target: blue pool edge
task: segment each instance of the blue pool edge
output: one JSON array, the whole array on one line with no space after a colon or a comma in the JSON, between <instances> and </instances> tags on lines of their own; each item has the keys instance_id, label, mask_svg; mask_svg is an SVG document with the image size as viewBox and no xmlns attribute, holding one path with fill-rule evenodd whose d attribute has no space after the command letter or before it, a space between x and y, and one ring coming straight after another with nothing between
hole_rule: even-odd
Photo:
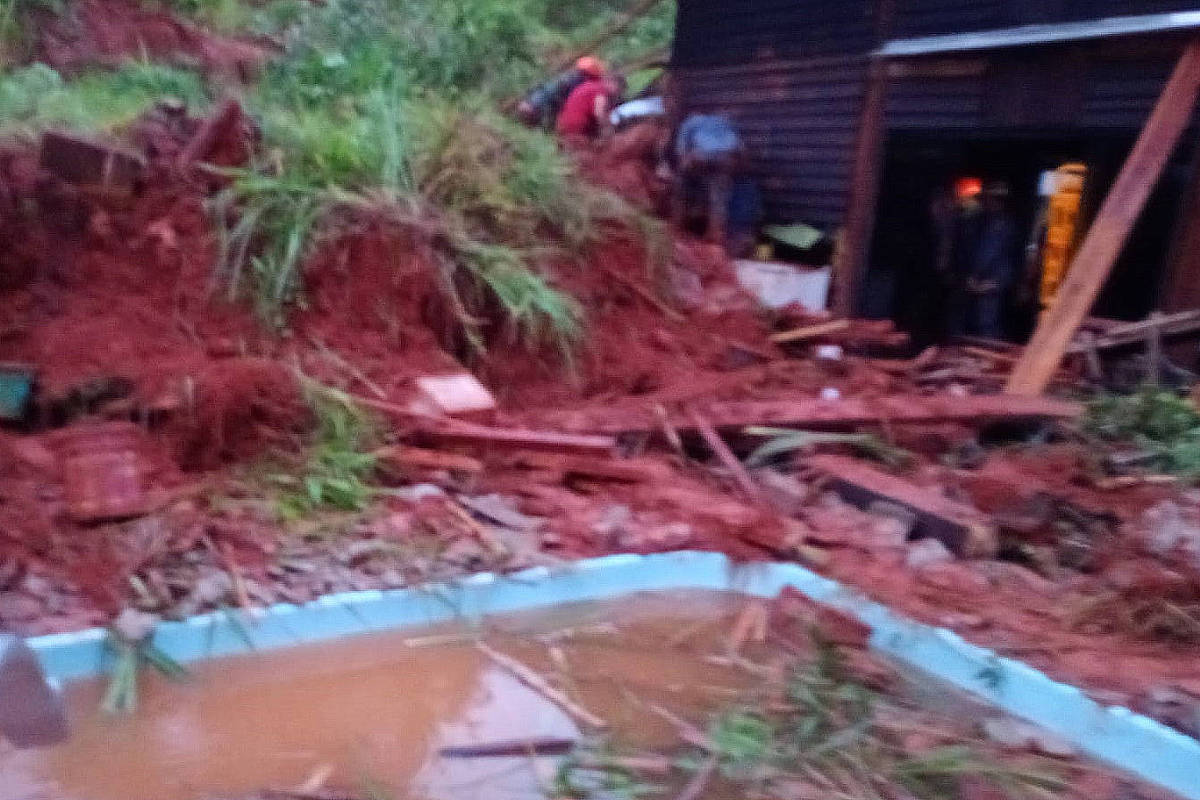
<instances>
[{"instance_id":1,"label":"blue pool edge","mask_svg":"<svg viewBox=\"0 0 1200 800\"><path fill-rule=\"evenodd\" d=\"M1101 706L1076 687L1056 681L1025 664L970 643L948 630L918 623L797 564L767 563L737 564L717 553L682 552L647 556L620 555L582 561L552 568L538 567L506 575L487 573L414 588L334 594L301 606L279 605L256 611L249 619L244 612L213 613L158 625L153 642L169 656L183 663L325 641L343 636L418 628L456 620L476 621L488 616L624 596L640 592L685 589L731 592L770 598L789 586L811 598L849 612L873 628L871 648L904 665L951 684L1005 712L1038 725L1092 757L1192 800L1200 800L1200 742L1153 720L1124 708ZM65 682L101 676L107 667L104 629L29 639L50 679Z\"/></svg>"}]
</instances>

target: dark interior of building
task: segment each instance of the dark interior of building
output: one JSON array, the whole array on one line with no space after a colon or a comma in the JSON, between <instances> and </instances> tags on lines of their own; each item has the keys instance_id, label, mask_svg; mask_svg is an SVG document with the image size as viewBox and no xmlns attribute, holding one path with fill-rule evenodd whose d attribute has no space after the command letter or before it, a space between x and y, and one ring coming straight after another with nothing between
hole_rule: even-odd
<instances>
[{"instance_id":1,"label":"dark interior of building","mask_svg":"<svg viewBox=\"0 0 1200 800\"><path fill-rule=\"evenodd\" d=\"M1035 131L976 131L967 134L893 133L888 138L868 274L861 300L862 310L868 316L893 319L921 345L943 341L948 335L947 309L951 298L951 278L936 269L937 232L931 207L939 193L948 193L959 179L975 178L985 185L1003 181L1010 189L1009 209L1017 225L1024 253L1016 281L1005 293L1003 305L1003 334L1012 341L1027 341L1039 312L1037 276L1040 257L1030 257L1026 247L1033 239L1043 198L1038 195L1041 174L1072 162L1085 164L1087 171L1080 211L1080 236L1095 215L1133 143L1136 135L1114 133L1066 135ZM1094 312L1098 317L1139 320L1155 309L1166 273L1179 206L1190 173L1191 147L1184 147L1173 158L1133 232Z\"/></svg>"}]
</instances>

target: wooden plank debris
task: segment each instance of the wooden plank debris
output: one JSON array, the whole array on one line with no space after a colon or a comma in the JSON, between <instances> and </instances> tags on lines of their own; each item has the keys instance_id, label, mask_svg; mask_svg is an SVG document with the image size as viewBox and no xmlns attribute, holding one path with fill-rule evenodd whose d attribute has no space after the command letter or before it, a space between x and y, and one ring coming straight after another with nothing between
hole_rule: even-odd
<instances>
[{"instance_id":1,"label":"wooden plank debris","mask_svg":"<svg viewBox=\"0 0 1200 800\"><path fill-rule=\"evenodd\" d=\"M393 464L402 468L409 468L450 471L477 474L484 471L484 464L478 459L464 455L442 451L405 446L391 446L375 452L375 457L384 463Z\"/></svg>"},{"instance_id":2,"label":"wooden plank debris","mask_svg":"<svg viewBox=\"0 0 1200 800\"><path fill-rule=\"evenodd\" d=\"M1174 314L1166 315L1156 314L1143 321L1132 323L1123 323L1111 327L1100 335L1095 337L1093 342L1077 342L1068 349L1069 354L1085 354L1092 348L1102 351L1146 342L1148 336L1155 335L1166 338L1200 332L1200 310L1191 310Z\"/></svg>"},{"instance_id":3,"label":"wooden plank debris","mask_svg":"<svg viewBox=\"0 0 1200 800\"><path fill-rule=\"evenodd\" d=\"M523 453L515 459L519 465L561 474L565 478L582 478L620 483L639 484L670 480L675 473L669 465L661 461L647 458L624 459L566 455L550 453Z\"/></svg>"},{"instance_id":4,"label":"wooden plank debris","mask_svg":"<svg viewBox=\"0 0 1200 800\"><path fill-rule=\"evenodd\" d=\"M1043 317L1023 357L1010 376L1007 391L1012 394L1030 396L1042 394L1053 378L1074 336L1096 300L1179 139L1192 118L1200 88L1200 40L1194 40L1184 51L1154 110L1081 246L1053 305Z\"/></svg>"},{"instance_id":5,"label":"wooden plank debris","mask_svg":"<svg viewBox=\"0 0 1200 800\"><path fill-rule=\"evenodd\" d=\"M831 478L830 487L849 503L864 508L881 501L901 506L916 515L916 533L923 538L936 538L955 554L965 558L994 557L997 544L996 533L986 516L973 507L956 502L935 491L918 486L902 478L881 471L860 461L842 456L814 455L803 460L805 466Z\"/></svg>"},{"instance_id":6,"label":"wooden plank debris","mask_svg":"<svg viewBox=\"0 0 1200 800\"><path fill-rule=\"evenodd\" d=\"M447 421L441 424L429 422L418 427L417 437L436 445L459 445L483 449L522 450L569 453L603 456L610 456L616 452L616 439L605 435L585 435L522 429L500 428L455 421Z\"/></svg>"},{"instance_id":7,"label":"wooden plank debris","mask_svg":"<svg viewBox=\"0 0 1200 800\"><path fill-rule=\"evenodd\" d=\"M808 342L821 342L838 343L848 347L864 347L893 348L905 346L911 341L907 333L897 330L894 323L889 320L837 319L829 321L808 324L796 329L775 334L769 340L776 345L798 344Z\"/></svg>"},{"instance_id":8,"label":"wooden plank debris","mask_svg":"<svg viewBox=\"0 0 1200 800\"><path fill-rule=\"evenodd\" d=\"M771 427L790 426L816 430L842 430L890 424L922 424L952 422L975 425L997 422L1077 418L1083 411L1081 404L1048 398L995 395L974 395L963 397L947 395L893 395L874 398L858 397L830 400L815 398L781 401L716 402L697 407L716 430L763 426ZM663 425L650 408L621 410L597 409L551 413L541 416L541 424L560 430L615 435L626 433L655 433ZM698 433L695 423L685 415L671 415L669 425L681 433Z\"/></svg>"},{"instance_id":9,"label":"wooden plank debris","mask_svg":"<svg viewBox=\"0 0 1200 800\"><path fill-rule=\"evenodd\" d=\"M786 344L800 342L849 331L851 327L851 319L839 319L776 334L770 337L770 341L775 344Z\"/></svg>"},{"instance_id":10,"label":"wooden plank debris","mask_svg":"<svg viewBox=\"0 0 1200 800\"><path fill-rule=\"evenodd\" d=\"M693 409L689 413L688 417L708 446L731 475L746 498L753 501L757 501L762 497L759 488L749 474L744 466L709 422L700 412Z\"/></svg>"},{"instance_id":11,"label":"wooden plank debris","mask_svg":"<svg viewBox=\"0 0 1200 800\"><path fill-rule=\"evenodd\" d=\"M606 721L573 701L560 691L549 684L546 679L519 661L497 651L480 641L475 647L490 660L510 673L522 683L537 692L563 710L584 727L593 730L604 730L609 726Z\"/></svg>"}]
</instances>

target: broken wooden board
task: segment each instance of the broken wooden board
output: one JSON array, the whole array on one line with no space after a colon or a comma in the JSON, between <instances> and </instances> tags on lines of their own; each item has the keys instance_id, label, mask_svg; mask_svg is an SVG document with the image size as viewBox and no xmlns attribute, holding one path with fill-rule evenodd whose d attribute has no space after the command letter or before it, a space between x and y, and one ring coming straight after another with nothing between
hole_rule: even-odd
<instances>
[{"instance_id":1,"label":"broken wooden board","mask_svg":"<svg viewBox=\"0 0 1200 800\"><path fill-rule=\"evenodd\" d=\"M418 426L414 436L435 445L458 445L482 449L523 450L605 456L610 456L615 453L617 444L614 438L604 435L584 435L523 429L492 427L457 421L447 421L440 423L429 421Z\"/></svg>"},{"instance_id":2,"label":"broken wooden board","mask_svg":"<svg viewBox=\"0 0 1200 800\"><path fill-rule=\"evenodd\" d=\"M852 458L829 455L814 455L803 459L803 465L830 477L829 487L849 503L864 509L879 501L900 506L912 512L916 518L915 534L920 538L936 538L958 556L966 558L985 558L994 556L997 548L996 532L986 516L973 507L953 501L936 491L927 489Z\"/></svg>"},{"instance_id":3,"label":"broken wooden board","mask_svg":"<svg viewBox=\"0 0 1200 800\"><path fill-rule=\"evenodd\" d=\"M444 470L477 474L484 471L484 464L479 460L469 456L441 451L402 446L391 446L378 451L373 454L379 461L405 468Z\"/></svg>"},{"instance_id":4,"label":"broken wooden board","mask_svg":"<svg viewBox=\"0 0 1200 800\"><path fill-rule=\"evenodd\" d=\"M1192 41L1184 51L1156 106L1082 243L1053 304L1043 316L1021 360L1015 367L1006 389L1013 395L1041 395L1056 373L1074 337L1096 300L1179 140L1192 118L1200 88L1200 41Z\"/></svg>"},{"instance_id":5,"label":"broken wooden board","mask_svg":"<svg viewBox=\"0 0 1200 800\"><path fill-rule=\"evenodd\" d=\"M761 499L760 491L742 463L734 454L726 443L703 415L695 410L691 410L688 416L691 423L700 434L709 448L733 478L747 499L757 502Z\"/></svg>"},{"instance_id":6,"label":"broken wooden board","mask_svg":"<svg viewBox=\"0 0 1200 800\"><path fill-rule=\"evenodd\" d=\"M1073 344L1067 351L1071 354L1084 354L1093 349L1100 351L1138 344L1144 344L1149 336L1171 337L1200 332L1200 310L1193 310L1169 315L1160 315L1135 323L1121 323L1110 328L1089 342Z\"/></svg>"},{"instance_id":7,"label":"broken wooden board","mask_svg":"<svg viewBox=\"0 0 1200 800\"><path fill-rule=\"evenodd\" d=\"M646 458L623 459L565 455L554 453L524 453L515 458L516 463L522 466L557 473L568 479L577 478L633 484L652 483L669 480L676 474L670 465L657 460Z\"/></svg>"},{"instance_id":8,"label":"broken wooden board","mask_svg":"<svg viewBox=\"0 0 1200 800\"><path fill-rule=\"evenodd\" d=\"M962 397L943 395L893 395L875 398L807 399L772 401L717 402L696 406L715 429L737 430L757 426L777 427L784 426L816 430L842 430L890 424L919 424L953 422L976 425L1049 419L1073 419L1082 414L1083 407L1077 403L1038 397L1013 397L1001 395L977 395ZM659 430L662 423L651 408L620 410L599 408L570 412L552 412L540 417L540 423L558 430L615 435L626 433L652 434ZM674 414L669 417L669 426L682 433L698 433L695 423L687 414Z\"/></svg>"}]
</instances>

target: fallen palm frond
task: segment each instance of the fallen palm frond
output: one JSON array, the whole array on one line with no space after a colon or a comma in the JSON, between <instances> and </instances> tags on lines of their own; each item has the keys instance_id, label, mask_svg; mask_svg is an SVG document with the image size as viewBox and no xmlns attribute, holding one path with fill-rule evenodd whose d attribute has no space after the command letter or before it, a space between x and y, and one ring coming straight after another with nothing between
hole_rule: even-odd
<instances>
[{"instance_id":1,"label":"fallen palm frond","mask_svg":"<svg viewBox=\"0 0 1200 800\"><path fill-rule=\"evenodd\" d=\"M901 448L890 445L879 437L872 434L849 434L803 431L779 428L752 427L745 430L746 435L758 437L768 437L767 441L753 452L747 462L751 466L761 466L781 456L820 446L847 446L866 457L875 459L889 466L899 468L912 463L912 454Z\"/></svg>"}]
</instances>

